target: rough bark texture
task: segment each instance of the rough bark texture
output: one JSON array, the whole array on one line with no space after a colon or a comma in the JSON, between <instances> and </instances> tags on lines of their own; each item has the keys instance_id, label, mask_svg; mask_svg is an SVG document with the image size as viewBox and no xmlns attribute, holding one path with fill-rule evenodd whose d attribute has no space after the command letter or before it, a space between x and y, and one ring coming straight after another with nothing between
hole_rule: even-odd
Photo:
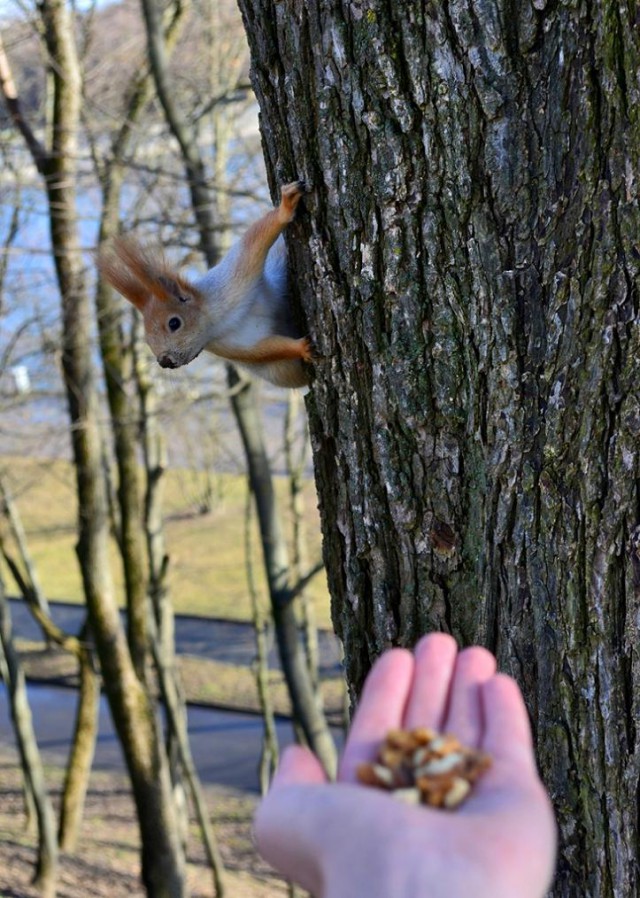
<instances>
[{"instance_id":1,"label":"rough bark texture","mask_svg":"<svg viewBox=\"0 0 640 898\"><path fill-rule=\"evenodd\" d=\"M639 86L640 38L635 3L491 2L406 3L240 0L252 49L254 82L261 107L265 152L274 182L304 176L315 187L289 243L310 331L320 355L309 403L335 625L344 642L349 683L356 695L373 658L388 644L412 644L425 629L448 629L462 641L488 644L525 690L537 738L540 762L558 812L563 841L555 895L622 896L638 894L638 775L640 540L638 249Z\"/></svg>"}]
</instances>

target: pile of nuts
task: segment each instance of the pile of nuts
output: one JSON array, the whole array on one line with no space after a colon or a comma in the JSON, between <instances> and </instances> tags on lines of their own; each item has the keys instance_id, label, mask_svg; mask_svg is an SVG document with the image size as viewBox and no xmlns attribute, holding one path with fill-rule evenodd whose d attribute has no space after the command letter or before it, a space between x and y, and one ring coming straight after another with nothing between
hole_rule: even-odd
<instances>
[{"instance_id":1,"label":"pile of nuts","mask_svg":"<svg viewBox=\"0 0 640 898\"><path fill-rule=\"evenodd\" d=\"M397 798L410 804L425 804L433 807L455 809L466 799L479 776L491 766L491 756L482 751L463 746L456 737L450 734L441 734L430 728L423 727L410 730L393 729L389 731L378 752L376 762L359 764L357 771L357 777L361 783L390 791Z\"/></svg>"}]
</instances>

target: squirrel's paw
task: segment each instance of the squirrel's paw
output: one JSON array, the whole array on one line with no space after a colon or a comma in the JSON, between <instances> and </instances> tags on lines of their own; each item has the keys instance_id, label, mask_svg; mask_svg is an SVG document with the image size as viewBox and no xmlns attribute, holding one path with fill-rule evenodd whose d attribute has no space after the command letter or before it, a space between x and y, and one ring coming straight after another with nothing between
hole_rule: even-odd
<instances>
[{"instance_id":1,"label":"squirrel's paw","mask_svg":"<svg viewBox=\"0 0 640 898\"><path fill-rule=\"evenodd\" d=\"M324 357L317 352L311 341L308 337L304 337L299 340L299 344L301 348L301 360L308 362L316 362L321 361Z\"/></svg>"},{"instance_id":2,"label":"squirrel's paw","mask_svg":"<svg viewBox=\"0 0 640 898\"><path fill-rule=\"evenodd\" d=\"M291 219L294 214L300 199L308 190L306 182L303 179L286 184L281 187L281 207Z\"/></svg>"}]
</instances>

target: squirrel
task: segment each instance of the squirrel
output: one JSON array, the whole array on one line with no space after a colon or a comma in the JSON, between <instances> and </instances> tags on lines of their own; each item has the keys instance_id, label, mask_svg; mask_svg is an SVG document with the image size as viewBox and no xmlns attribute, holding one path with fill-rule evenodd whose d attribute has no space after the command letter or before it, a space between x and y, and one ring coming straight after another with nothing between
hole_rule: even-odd
<instances>
[{"instance_id":1,"label":"squirrel","mask_svg":"<svg viewBox=\"0 0 640 898\"><path fill-rule=\"evenodd\" d=\"M128 237L117 238L98 254L98 266L105 279L142 313L147 341L162 368L176 368L188 364L204 350L240 364L259 376L278 386L299 387L310 383L303 363L313 359L310 341L299 333L293 322L289 305L286 252L282 232L293 219L300 199L307 189L304 180L282 185L280 204L253 224L218 264L199 279L191 281L170 269L160 257Z\"/></svg>"}]
</instances>

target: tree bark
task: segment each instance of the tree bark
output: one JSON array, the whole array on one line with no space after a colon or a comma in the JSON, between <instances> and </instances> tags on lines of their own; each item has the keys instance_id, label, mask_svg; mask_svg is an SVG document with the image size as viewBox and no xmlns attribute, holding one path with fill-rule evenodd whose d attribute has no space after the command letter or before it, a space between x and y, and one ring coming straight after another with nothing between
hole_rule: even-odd
<instances>
[{"instance_id":1,"label":"tree bark","mask_svg":"<svg viewBox=\"0 0 640 898\"><path fill-rule=\"evenodd\" d=\"M253 55L253 78L262 112L264 146L273 181L305 176L316 188L291 236L294 276L320 360L309 404L334 620L343 642L352 695L356 696L374 657L391 644L411 645L427 629L451 630L462 643L482 642L525 689L546 782L555 801L563 839L555 895L617 896L638 894L639 663L640 541L638 255L639 86L640 39L634 6L609 2L567 4L492 2L388 5L378 0L332 4L240 0Z\"/></svg>"}]
</instances>

